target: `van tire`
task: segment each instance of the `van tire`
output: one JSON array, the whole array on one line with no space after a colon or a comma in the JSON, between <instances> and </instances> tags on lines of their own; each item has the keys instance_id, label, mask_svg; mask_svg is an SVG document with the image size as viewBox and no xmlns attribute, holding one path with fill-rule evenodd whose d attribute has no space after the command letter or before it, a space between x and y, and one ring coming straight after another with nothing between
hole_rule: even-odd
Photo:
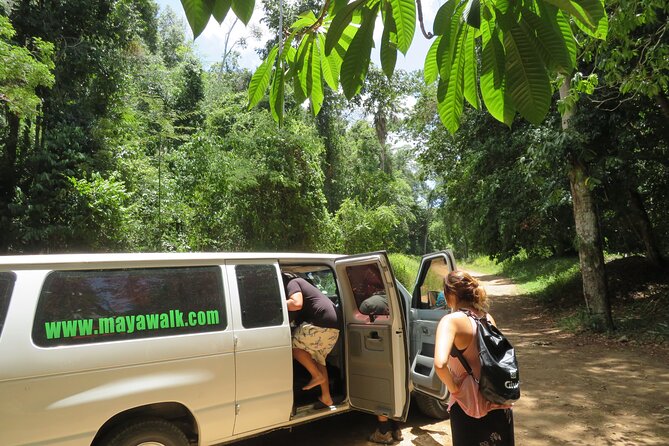
<instances>
[{"instance_id":1,"label":"van tire","mask_svg":"<svg viewBox=\"0 0 669 446\"><path fill-rule=\"evenodd\" d=\"M420 411L427 416L432 418L445 420L449 418L448 407L447 403L441 401L433 397L415 392L414 394L414 398Z\"/></svg>"},{"instance_id":2,"label":"van tire","mask_svg":"<svg viewBox=\"0 0 669 446\"><path fill-rule=\"evenodd\" d=\"M104 446L138 446L146 443L152 446L188 446L189 442L184 432L175 425L162 419L146 419L144 420L135 422L123 426L111 434L106 441L101 444Z\"/></svg>"}]
</instances>

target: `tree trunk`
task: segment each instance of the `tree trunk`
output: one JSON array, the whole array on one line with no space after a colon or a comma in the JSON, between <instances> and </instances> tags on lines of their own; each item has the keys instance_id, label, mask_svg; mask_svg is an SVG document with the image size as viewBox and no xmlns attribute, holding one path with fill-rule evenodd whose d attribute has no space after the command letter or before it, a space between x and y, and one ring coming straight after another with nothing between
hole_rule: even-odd
<instances>
[{"instance_id":1,"label":"tree trunk","mask_svg":"<svg viewBox=\"0 0 669 446\"><path fill-rule=\"evenodd\" d=\"M380 152L379 156L380 170L387 173L390 171L386 165L387 156L386 152L387 148L386 144L388 132L387 127L387 118L385 108L380 104L374 116L374 124L376 133L380 146Z\"/></svg>"},{"instance_id":2,"label":"tree trunk","mask_svg":"<svg viewBox=\"0 0 669 446\"><path fill-rule=\"evenodd\" d=\"M341 195L337 192L339 191L338 180L338 173L341 168L341 152L336 125L336 110L334 104L333 93L328 87L324 91L325 95L320 114L316 115L317 131L323 140L325 148L324 158L320 164L324 173L324 184L323 188L327 203L328 210L334 214L341 204Z\"/></svg>"},{"instance_id":3,"label":"tree trunk","mask_svg":"<svg viewBox=\"0 0 669 446\"><path fill-rule=\"evenodd\" d=\"M599 329L613 330L614 328L608 294L603 252L599 227L599 223L592 194L586 182L587 174L584 164L577 160L570 161L569 176L576 230L580 265L583 283L583 289L586 305L595 325Z\"/></svg>"},{"instance_id":4,"label":"tree trunk","mask_svg":"<svg viewBox=\"0 0 669 446\"><path fill-rule=\"evenodd\" d=\"M663 266L664 260L654 237L650 220L643 204L642 198L638 192L632 189L628 189L630 200L630 211L633 226L644 245L646 253L646 257L652 265L659 268Z\"/></svg>"},{"instance_id":5,"label":"tree trunk","mask_svg":"<svg viewBox=\"0 0 669 446\"><path fill-rule=\"evenodd\" d=\"M3 156L0 159L0 254L4 254L8 252L11 239L10 234L12 227L12 218L10 210L10 206L14 199L15 188L16 184L16 169L15 169L19 136L20 121L18 116L8 111L6 114L8 125L8 130L5 142L5 148Z\"/></svg>"},{"instance_id":6,"label":"tree trunk","mask_svg":"<svg viewBox=\"0 0 669 446\"><path fill-rule=\"evenodd\" d=\"M585 165L574 156L569 162L569 170L568 174L572 198L580 265L583 284L583 291L587 309L597 329L613 330L614 328L608 292L602 245L598 218L592 193L586 182L587 172ZM570 125L569 121L574 112L573 108L565 112L562 118L562 125L563 131L568 130ZM560 89L560 96L563 100L568 94L570 86L569 78L566 78Z\"/></svg>"}]
</instances>

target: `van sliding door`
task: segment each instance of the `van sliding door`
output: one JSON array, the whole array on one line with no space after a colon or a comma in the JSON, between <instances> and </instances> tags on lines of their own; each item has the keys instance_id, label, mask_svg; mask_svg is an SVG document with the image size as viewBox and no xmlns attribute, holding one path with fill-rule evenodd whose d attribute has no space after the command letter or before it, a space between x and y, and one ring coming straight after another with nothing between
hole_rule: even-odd
<instances>
[{"instance_id":1,"label":"van sliding door","mask_svg":"<svg viewBox=\"0 0 669 446\"><path fill-rule=\"evenodd\" d=\"M343 302L343 312L345 328L346 362L348 394L351 406L357 409L398 419L404 419L408 411L409 396L407 343L405 321L403 309L386 253L373 253L338 259L335 264Z\"/></svg>"},{"instance_id":2,"label":"van sliding door","mask_svg":"<svg viewBox=\"0 0 669 446\"><path fill-rule=\"evenodd\" d=\"M266 261L248 261L226 262L226 272L231 300L235 338L236 413L234 429L235 435L287 422L290 418L293 400L292 354L290 329L278 262Z\"/></svg>"}]
</instances>

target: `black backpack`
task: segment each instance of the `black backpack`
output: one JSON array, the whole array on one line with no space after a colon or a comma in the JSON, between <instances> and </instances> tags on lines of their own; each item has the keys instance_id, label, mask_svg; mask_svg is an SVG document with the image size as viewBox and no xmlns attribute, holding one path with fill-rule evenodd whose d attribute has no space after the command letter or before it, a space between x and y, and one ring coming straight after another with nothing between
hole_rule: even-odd
<instances>
[{"instance_id":1,"label":"black backpack","mask_svg":"<svg viewBox=\"0 0 669 446\"><path fill-rule=\"evenodd\" d=\"M477 338L481 368L481 374L478 383L481 394L489 401L499 404L510 404L520 399L520 391L519 370L514 348L505 336L494 326L490 323L486 317L478 318L472 311L462 309L462 311L477 322ZM461 362L468 373L475 379L470 366L460 351L454 347L454 352Z\"/></svg>"}]
</instances>

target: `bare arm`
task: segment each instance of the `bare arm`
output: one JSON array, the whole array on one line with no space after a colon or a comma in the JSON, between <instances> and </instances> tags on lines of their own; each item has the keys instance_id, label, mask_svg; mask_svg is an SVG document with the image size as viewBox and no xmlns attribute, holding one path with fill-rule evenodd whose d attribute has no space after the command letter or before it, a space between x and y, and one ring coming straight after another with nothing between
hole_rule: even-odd
<instances>
[{"instance_id":1,"label":"bare arm","mask_svg":"<svg viewBox=\"0 0 669 446\"><path fill-rule=\"evenodd\" d=\"M447 315L441 319L438 325L436 333L435 350L434 362L435 370L439 378L447 387L450 393L454 393L458 391L459 387L455 382L447 366L447 361L451 350L454 344L457 328L452 318Z\"/></svg>"},{"instance_id":2,"label":"bare arm","mask_svg":"<svg viewBox=\"0 0 669 446\"><path fill-rule=\"evenodd\" d=\"M303 303L303 296L301 292L296 292L291 295L286 301L288 310L291 311L297 311L302 309Z\"/></svg>"}]
</instances>

